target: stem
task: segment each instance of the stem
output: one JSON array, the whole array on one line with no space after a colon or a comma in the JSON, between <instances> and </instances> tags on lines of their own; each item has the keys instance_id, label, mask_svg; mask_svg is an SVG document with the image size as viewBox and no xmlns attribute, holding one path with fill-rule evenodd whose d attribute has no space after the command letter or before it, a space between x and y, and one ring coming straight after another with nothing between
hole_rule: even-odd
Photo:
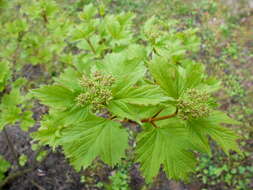
<instances>
[{"instance_id":1,"label":"stem","mask_svg":"<svg viewBox=\"0 0 253 190\"><path fill-rule=\"evenodd\" d=\"M108 119L112 120L114 119L117 118L117 116L113 116Z\"/></svg>"},{"instance_id":2,"label":"stem","mask_svg":"<svg viewBox=\"0 0 253 190\"><path fill-rule=\"evenodd\" d=\"M89 45L93 53L96 54L96 51L89 38L86 38L86 41Z\"/></svg>"},{"instance_id":3,"label":"stem","mask_svg":"<svg viewBox=\"0 0 253 190\"><path fill-rule=\"evenodd\" d=\"M9 137L8 133L5 127L3 130L5 137L7 141L8 146L10 149L16 163L19 169L20 168L22 167L20 166L18 156L13 144Z\"/></svg>"},{"instance_id":4,"label":"stem","mask_svg":"<svg viewBox=\"0 0 253 190\"><path fill-rule=\"evenodd\" d=\"M44 157L42 161L41 161L37 164L33 164L33 166L32 167L21 171L17 171L17 172L10 175L7 178L6 177L4 181L0 182L0 190L6 185L8 184L15 179L24 175L35 170L39 165L40 164L44 162L47 158L48 156L51 152L50 150L47 155Z\"/></svg>"},{"instance_id":5,"label":"stem","mask_svg":"<svg viewBox=\"0 0 253 190\"><path fill-rule=\"evenodd\" d=\"M30 182L40 190L46 190L46 189L33 180L30 180Z\"/></svg>"},{"instance_id":6,"label":"stem","mask_svg":"<svg viewBox=\"0 0 253 190\"><path fill-rule=\"evenodd\" d=\"M156 128L159 128L155 123L154 121L149 122Z\"/></svg>"},{"instance_id":7,"label":"stem","mask_svg":"<svg viewBox=\"0 0 253 190\"><path fill-rule=\"evenodd\" d=\"M175 112L175 113L169 115L158 117L147 118L140 121L143 122L150 122L151 123L155 121L163 120L171 118L177 115L178 111L178 108Z\"/></svg>"},{"instance_id":8,"label":"stem","mask_svg":"<svg viewBox=\"0 0 253 190\"><path fill-rule=\"evenodd\" d=\"M32 171L33 169L34 168L30 168L22 171L19 171L15 173L14 174L9 176L6 178L5 179L5 180L0 183L0 189L2 189L6 184L10 183L10 182L18 177L22 176L23 175Z\"/></svg>"},{"instance_id":9,"label":"stem","mask_svg":"<svg viewBox=\"0 0 253 190\"><path fill-rule=\"evenodd\" d=\"M158 117L157 116L161 113L163 109L159 110L154 116L150 118L146 118L141 120L142 123L151 123L155 128L159 128L155 123L155 121L158 121L168 119L176 116L178 112L178 107L175 112L172 114L164 116ZM135 123L137 122L128 119L123 119L125 120L121 120L117 122L128 122L137 124ZM116 118L118 117L114 116L108 119L112 120Z\"/></svg>"},{"instance_id":10,"label":"stem","mask_svg":"<svg viewBox=\"0 0 253 190\"><path fill-rule=\"evenodd\" d=\"M42 14L43 19L46 24L48 23L48 19L45 11L43 11Z\"/></svg>"},{"instance_id":11,"label":"stem","mask_svg":"<svg viewBox=\"0 0 253 190\"><path fill-rule=\"evenodd\" d=\"M152 118L154 118L158 116L162 111L163 109L159 110Z\"/></svg>"}]
</instances>

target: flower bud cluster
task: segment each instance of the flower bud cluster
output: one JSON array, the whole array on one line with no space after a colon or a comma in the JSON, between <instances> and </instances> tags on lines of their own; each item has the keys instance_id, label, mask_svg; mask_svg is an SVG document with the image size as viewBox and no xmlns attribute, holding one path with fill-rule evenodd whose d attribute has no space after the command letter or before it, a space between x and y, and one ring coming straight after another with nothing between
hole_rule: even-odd
<instances>
[{"instance_id":1,"label":"flower bud cluster","mask_svg":"<svg viewBox=\"0 0 253 190\"><path fill-rule=\"evenodd\" d=\"M78 105L83 106L87 105L91 105L92 107L92 111L96 113L97 112L101 111L109 102L112 98L112 93L110 87L114 84L115 80L111 75L105 75L100 72L97 71L93 73L91 77L89 77L85 75L83 75L81 80L80 81L81 86L85 89L85 92L80 94L79 95L76 99Z\"/></svg>"},{"instance_id":2,"label":"flower bud cluster","mask_svg":"<svg viewBox=\"0 0 253 190\"><path fill-rule=\"evenodd\" d=\"M210 112L211 112L210 101L211 98L209 94L205 92L195 89L189 89L183 96L178 99L178 105L177 103L178 111L179 109L178 115L181 119L186 120L196 119L198 118L205 117L209 116Z\"/></svg>"}]
</instances>

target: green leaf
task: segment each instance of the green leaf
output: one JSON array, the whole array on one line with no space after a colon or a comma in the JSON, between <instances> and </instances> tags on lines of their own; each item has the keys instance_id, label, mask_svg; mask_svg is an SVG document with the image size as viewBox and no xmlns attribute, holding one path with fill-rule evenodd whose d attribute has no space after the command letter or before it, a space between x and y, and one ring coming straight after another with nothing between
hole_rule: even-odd
<instances>
[{"instance_id":1,"label":"green leaf","mask_svg":"<svg viewBox=\"0 0 253 190\"><path fill-rule=\"evenodd\" d=\"M130 24L132 20L135 16L133 13L129 12L125 13L124 11L123 13L121 13L116 17L118 21L122 26L128 24Z\"/></svg>"},{"instance_id":2,"label":"green leaf","mask_svg":"<svg viewBox=\"0 0 253 190\"><path fill-rule=\"evenodd\" d=\"M175 98L178 98L182 90L182 84L181 86L182 81L180 81L180 74L176 65L170 63L164 59L159 57L155 57L149 65L149 68L152 75L157 84L166 92L168 96Z\"/></svg>"},{"instance_id":3,"label":"green leaf","mask_svg":"<svg viewBox=\"0 0 253 190\"><path fill-rule=\"evenodd\" d=\"M154 16L153 16L150 18L144 23L143 28L143 32L148 35L152 32L154 32L154 29L156 29L157 18Z\"/></svg>"},{"instance_id":4,"label":"green leaf","mask_svg":"<svg viewBox=\"0 0 253 190\"><path fill-rule=\"evenodd\" d=\"M135 111L136 114L135 114L141 121L141 119L150 118L157 114L159 112L163 109L164 109L164 106L159 104L160 105L150 105L146 106L140 105L142 106L136 105L132 105L131 103L131 109Z\"/></svg>"},{"instance_id":5,"label":"green leaf","mask_svg":"<svg viewBox=\"0 0 253 190\"><path fill-rule=\"evenodd\" d=\"M56 140L59 139L59 135L58 135L64 126L62 120L59 120L59 118L51 115L47 115L43 117L43 121L41 123L39 130L31 134L32 138L35 140L37 140L44 145L50 145L53 149L57 146L56 144Z\"/></svg>"},{"instance_id":6,"label":"green leaf","mask_svg":"<svg viewBox=\"0 0 253 190\"><path fill-rule=\"evenodd\" d=\"M164 41L163 37L159 39L159 43L156 44L155 49L157 53L163 57L167 58L167 59L172 61L174 63L178 62L182 60L186 54L186 50L183 45L181 40L175 39L171 39L167 40L166 38Z\"/></svg>"},{"instance_id":7,"label":"green leaf","mask_svg":"<svg viewBox=\"0 0 253 190\"><path fill-rule=\"evenodd\" d=\"M20 94L20 93L19 89L16 89L16 88L12 90L11 91L9 94L4 94L3 98L2 99L2 103L0 106L2 109L8 109L9 107L16 106L22 103L23 99L23 98Z\"/></svg>"},{"instance_id":8,"label":"green leaf","mask_svg":"<svg viewBox=\"0 0 253 190\"><path fill-rule=\"evenodd\" d=\"M201 64L193 62L190 62L186 64L185 68L179 65L173 64L167 61L167 60L160 57L155 57L149 65L150 71L156 82L167 92L168 96L170 96L174 98L178 98L184 91L190 88L195 88L199 87L199 88L203 87L204 69L204 68Z\"/></svg>"},{"instance_id":9,"label":"green leaf","mask_svg":"<svg viewBox=\"0 0 253 190\"><path fill-rule=\"evenodd\" d=\"M117 100L121 100L124 102L132 104L145 105L153 105L158 104L161 102L169 100L169 97L165 96L164 93L159 87L151 85L145 85L138 87L134 87L122 90L115 94L114 99Z\"/></svg>"},{"instance_id":10,"label":"green leaf","mask_svg":"<svg viewBox=\"0 0 253 190\"><path fill-rule=\"evenodd\" d=\"M106 51L107 46L104 44L102 43L101 45L101 41L104 39L100 37L102 36L100 36L95 34L91 36L88 41L84 39L79 41L79 43L77 45L78 48L82 50L87 50L93 53L86 55L84 56L94 56L95 51L97 55L100 55L104 53L103 51Z\"/></svg>"},{"instance_id":11,"label":"green leaf","mask_svg":"<svg viewBox=\"0 0 253 190\"><path fill-rule=\"evenodd\" d=\"M162 164L164 166L164 170L168 177L175 179L179 179L186 180L188 173L194 171L195 164L195 160L193 152L188 151L189 145L187 137L187 130L176 122L172 122L168 121L167 125L157 128L150 127L140 134L138 138L136 152L137 156L136 161L141 163L141 170L147 181L151 182L153 178L157 175Z\"/></svg>"},{"instance_id":12,"label":"green leaf","mask_svg":"<svg viewBox=\"0 0 253 190\"><path fill-rule=\"evenodd\" d=\"M57 114L58 119L62 120L66 126L71 124L78 123L80 121L87 119L90 113L89 112L89 107L75 106L71 108L64 111L60 113L58 112L54 114Z\"/></svg>"},{"instance_id":13,"label":"green leaf","mask_svg":"<svg viewBox=\"0 0 253 190\"><path fill-rule=\"evenodd\" d=\"M187 124L188 128L193 139L197 146L202 146L202 148L200 147L203 151L203 147L205 147L205 150L209 153L208 138L209 136L221 146L226 154L228 154L230 149L238 152L239 153L241 152L236 141L236 140L240 137L234 133L231 129L226 128L221 125L222 123L233 124L237 124L239 123L230 118L225 114L219 111L214 111L209 117L196 120L188 121Z\"/></svg>"},{"instance_id":14,"label":"green leaf","mask_svg":"<svg viewBox=\"0 0 253 190\"><path fill-rule=\"evenodd\" d=\"M116 39L120 39L122 37L121 34L122 28L119 22L115 17L116 16L110 15L112 16L108 16L106 19L106 26L107 30L112 37L112 38Z\"/></svg>"},{"instance_id":15,"label":"green leaf","mask_svg":"<svg viewBox=\"0 0 253 190\"><path fill-rule=\"evenodd\" d=\"M40 9L44 10L47 16L50 16L53 15L56 11L57 13L58 7L55 1L41 1L39 2L40 6Z\"/></svg>"},{"instance_id":16,"label":"green leaf","mask_svg":"<svg viewBox=\"0 0 253 190\"><path fill-rule=\"evenodd\" d=\"M80 86L79 81L82 75L74 69L70 67L68 67L68 68L64 70L64 71L59 77L54 79L56 83L67 88L75 90L80 90L81 87Z\"/></svg>"},{"instance_id":17,"label":"green leaf","mask_svg":"<svg viewBox=\"0 0 253 190\"><path fill-rule=\"evenodd\" d=\"M197 87L199 88L206 92L211 93L216 91L220 89L221 87L221 81L220 81L213 77L209 77L211 78L207 78L204 82L204 83L201 84Z\"/></svg>"},{"instance_id":18,"label":"green leaf","mask_svg":"<svg viewBox=\"0 0 253 190\"><path fill-rule=\"evenodd\" d=\"M226 114L220 111L215 111L209 116L209 120L214 123L232 124L238 125L242 123L231 118Z\"/></svg>"},{"instance_id":19,"label":"green leaf","mask_svg":"<svg viewBox=\"0 0 253 190\"><path fill-rule=\"evenodd\" d=\"M112 87L112 92L114 97L121 97L124 92L129 90L130 88L133 89L134 84L136 84L139 79L144 75L144 71L140 66L136 71L128 74L129 75L124 75L120 78L116 79L115 83Z\"/></svg>"},{"instance_id":20,"label":"green leaf","mask_svg":"<svg viewBox=\"0 0 253 190\"><path fill-rule=\"evenodd\" d=\"M2 129L5 125L14 124L18 121L19 121L21 113L21 109L15 106L12 106L6 109L2 110L2 112L0 116L0 129Z\"/></svg>"},{"instance_id":21,"label":"green leaf","mask_svg":"<svg viewBox=\"0 0 253 190\"><path fill-rule=\"evenodd\" d=\"M146 70L144 65L143 62L140 61L138 56L135 56L131 58L131 56L129 57L128 53L128 49L126 52L116 53L112 53L107 55L104 59L103 64L101 69L103 69L110 73L114 76L118 78L131 74L132 75L136 74L140 74L141 75L136 76L138 79L142 78Z\"/></svg>"},{"instance_id":22,"label":"green leaf","mask_svg":"<svg viewBox=\"0 0 253 190\"><path fill-rule=\"evenodd\" d=\"M146 56L147 54L145 46L142 46L138 44L130 44L126 50L127 57L129 60L136 59L134 60L139 60L140 62L146 59Z\"/></svg>"},{"instance_id":23,"label":"green leaf","mask_svg":"<svg viewBox=\"0 0 253 190\"><path fill-rule=\"evenodd\" d=\"M21 120L20 125L21 129L25 131L28 131L29 127L32 127L33 126L35 122L32 117L33 116L33 112L29 111L24 111L22 114L22 115L20 119Z\"/></svg>"},{"instance_id":24,"label":"green leaf","mask_svg":"<svg viewBox=\"0 0 253 190\"><path fill-rule=\"evenodd\" d=\"M76 26L72 31L71 35L72 37L71 39L74 41L76 41L88 38L94 33L96 29L95 27L96 27L94 22L90 22L88 23L84 23L81 25Z\"/></svg>"},{"instance_id":25,"label":"green leaf","mask_svg":"<svg viewBox=\"0 0 253 190\"><path fill-rule=\"evenodd\" d=\"M60 112L58 110L50 111L49 115L44 116L42 121L41 126L37 132L32 133L32 137L37 140L44 144L52 146L54 149L56 146L56 141L61 137L61 133L62 129L67 127L70 125L74 125L79 122L87 119L90 115L88 111L88 108L78 107L74 107L67 110Z\"/></svg>"},{"instance_id":26,"label":"green leaf","mask_svg":"<svg viewBox=\"0 0 253 190\"><path fill-rule=\"evenodd\" d=\"M33 90L32 89L32 94L37 98L44 104L50 106L50 107L63 108L69 107L75 103L75 94L70 90L69 89L59 85L52 85L50 86L43 86L37 89Z\"/></svg>"},{"instance_id":27,"label":"green leaf","mask_svg":"<svg viewBox=\"0 0 253 190\"><path fill-rule=\"evenodd\" d=\"M37 161L40 162L45 158L46 155L47 157L48 152L46 151L40 151L36 158Z\"/></svg>"},{"instance_id":28,"label":"green leaf","mask_svg":"<svg viewBox=\"0 0 253 190\"><path fill-rule=\"evenodd\" d=\"M0 62L0 92L4 89L7 81L10 75L10 70L8 62Z\"/></svg>"},{"instance_id":29,"label":"green leaf","mask_svg":"<svg viewBox=\"0 0 253 190\"><path fill-rule=\"evenodd\" d=\"M12 165L1 156L0 157L0 183L4 178L5 177L4 173L6 173L11 166Z\"/></svg>"},{"instance_id":30,"label":"green leaf","mask_svg":"<svg viewBox=\"0 0 253 190\"><path fill-rule=\"evenodd\" d=\"M19 156L19 163L22 167L23 166L27 163L28 157L24 154L23 154Z\"/></svg>"},{"instance_id":31,"label":"green leaf","mask_svg":"<svg viewBox=\"0 0 253 190\"><path fill-rule=\"evenodd\" d=\"M118 117L122 119L127 118L132 120L135 121L141 125L142 125L141 120L142 119L149 118L153 116L163 108L163 106L159 105L151 105L147 106L130 104L120 100L115 100L117 101L112 101L108 106L109 111L111 112Z\"/></svg>"},{"instance_id":32,"label":"green leaf","mask_svg":"<svg viewBox=\"0 0 253 190\"><path fill-rule=\"evenodd\" d=\"M79 17L84 20L89 20L94 17L97 13L97 10L92 3L91 3L87 5L82 9L84 10L80 13Z\"/></svg>"},{"instance_id":33,"label":"green leaf","mask_svg":"<svg viewBox=\"0 0 253 190\"><path fill-rule=\"evenodd\" d=\"M18 79L12 83L13 88L19 89L20 88L28 81L24 78L20 78Z\"/></svg>"},{"instance_id":34,"label":"green leaf","mask_svg":"<svg viewBox=\"0 0 253 190\"><path fill-rule=\"evenodd\" d=\"M213 140L217 142L223 149L224 151L227 155L229 154L229 150L233 150L239 153L241 153L241 151L236 141L240 137L237 135L231 130L227 128L221 126L215 125L217 126L213 126L209 132L209 134Z\"/></svg>"},{"instance_id":35,"label":"green leaf","mask_svg":"<svg viewBox=\"0 0 253 190\"><path fill-rule=\"evenodd\" d=\"M140 124L141 124L140 119L137 114L135 110L134 111L133 106L121 100L116 100L114 101L110 101L109 105L107 105L107 107L111 113L112 112L115 115L122 118L127 118L137 122Z\"/></svg>"},{"instance_id":36,"label":"green leaf","mask_svg":"<svg viewBox=\"0 0 253 190\"><path fill-rule=\"evenodd\" d=\"M139 61L139 58L132 59L128 59L127 54L123 52L124 53L113 53L106 56L102 65L100 65L100 69L105 71L115 77L115 83L112 88L112 91L114 95L119 94L123 92L131 87L135 84L145 75L146 69L143 63Z\"/></svg>"},{"instance_id":37,"label":"green leaf","mask_svg":"<svg viewBox=\"0 0 253 190\"><path fill-rule=\"evenodd\" d=\"M128 134L126 130L121 128L120 124L112 121L101 118L95 117L92 119L81 122L77 125L64 129L62 137L58 143L63 146L65 154L70 160L70 161L77 170L80 170L82 167L85 168L97 157L101 158L105 163L113 167L124 155L125 150L128 146Z\"/></svg>"},{"instance_id":38,"label":"green leaf","mask_svg":"<svg viewBox=\"0 0 253 190\"><path fill-rule=\"evenodd\" d=\"M1 162L0 167L0 172L6 172L9 168L11 166L9 162L5 160L1 155L0 158L0 164Z\"/></svg>"},{"instance_id":39,"label":"green leaf","mask_svg":"<svg viewBox=\"0 0 253 190\"><path fill-rule=\"evenodd\" d=\"M185 88L194 88L200 84L203 79L204 75L204 68L202 64L195 63L191 63L191 64L186 65L185 82Z\"/></svg>"}]
</instances>

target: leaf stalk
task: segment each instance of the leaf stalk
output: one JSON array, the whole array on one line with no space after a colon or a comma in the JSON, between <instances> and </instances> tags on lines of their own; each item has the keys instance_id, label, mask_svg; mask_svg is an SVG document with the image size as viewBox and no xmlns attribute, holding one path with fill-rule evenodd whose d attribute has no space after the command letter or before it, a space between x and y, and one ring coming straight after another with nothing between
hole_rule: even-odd
<instances>
[{"instance_id":1,"label":"leaf stalk","mask_svg":"<svg viewBox=\"0 0 253 190\"><path fill-rule=\"evenodd\" d=\"M96 54L96 51L89 38L86 38L86 41L90 47L93 53Z\"/></svg>"},{"instance_id":2,"label":"leaf stalk","mask_svg":"<svg viewBox=\"0 0 253 190\"><path fill-rule=\"evenodd\" d=\"M162 111L157 112L159 113L154 116L154 117L142 119L141 122L146 123L144 122L148 123L146 122L151 123L157 121L168 119L176 116L178 112L178 109L176 109L176 111L172 114L164 116L159 117L155 117Z\"/></svg>"}]
</instances>

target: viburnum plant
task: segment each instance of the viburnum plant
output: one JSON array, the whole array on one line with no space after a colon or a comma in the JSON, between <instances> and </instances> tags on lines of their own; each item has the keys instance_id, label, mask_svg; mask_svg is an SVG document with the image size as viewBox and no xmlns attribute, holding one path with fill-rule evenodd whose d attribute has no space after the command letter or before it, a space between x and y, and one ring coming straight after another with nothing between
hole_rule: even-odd
<instances>
[{"instance_id":1,"label":"viburnum plant","mask_svg":"<svg viewBox=\"0 0 253 190\"><path fill-rule=\"evenodd\" d=\"M28 109L30 109L28 100L27 100L22 91L23 84L27 82L24 78L20 78L14 81L12 79L12 70L11 65L8 61L2 60L4 61L0 61L0 102L1 100L0 107L0 131L1 131L6 127L9 125L14 125L15 123L19 123L21 129L25 131L28 131L29 127L31 127L34 123L34 121L32 117L32 112Z\"/></svg>"},{"instance_id":2,"label":"viburnum plant","mask_svg":"<svg viewBox=\"0 0 253 190\"><path fill-rule=\"evenodd\" d=\"M15 70L20 70L25 64L39 65L43 65L46 71L49 71L57 65L57 69L62 65L58 62L68 62L64 55L63 51L68 45L66 40L65 40L71 26L70 18L70 13L62 10L64 9L58 5L56 1L52 0L15 0L11 1L5 0L0 0L0 16L1 20L0 27L0 32L1 36L0 43L0 59L2 57L15 64ZM61 54L61 60L59 57Z\"/></svg>"},{"instance_id":3,"label":"viburnum plant","mask_svg":"<svg viewBox=\"0 0 253 190\"><path fill-rule=\"evenodd\" d=\"M23 88L26 81L24 78L14 79L12 64L6 60L0 59L0 131L5 139L4 139L12 155L14 161L16 165L12 165L8 162L0 155L0 190L8 182L22 174L22 172L12 174L5 179L5 175L10 168L15 169L17 165L18 168L23 169L19 163L20 158L18 153L8 132L8 128L15 124L17 124L24 131L28 131L28 129L34 125L34 121L32 117L33 113L30 111L31 105L28 100L25 96Z\"/></svg>"},{"instance_id":4,"label":"viburnum plant","mask_svg":"<svg viewBox=\"0 0 253 190\"><path fill-rule=\"evenodd\" d=\"M4 176L5 172L9 171L8 170L11 166L9 162L7 161L0 155L0 183L4 180L5 176L5 174Z\"/></svg>"},{"instance_id":5,"label":"viburnum plant","mask_svg":"<svg viewBox=\"0 0 253 190\"><path fill-rule=\"evenodd\" d=\"M134 15L130 13L123 13L116 15L106 15L103 6L97 8L90 3L80 13L68 38L75 50L70 55L71 63L60 76L55 78L53 85L45 85L30 92L49 108L49 113L43 117L39 130L32 136L43 144L54 147L61 146L70 163L78 170L84 169L91 164L94 159L99 158L107 164L113 166L126 156L126 151L129 146L129 133L125 123L134 123L141 128L141 132L137 134L135 150L135 161L140 164L141 172L150 183L162 167L169 178L187 180L188 173L195 171L197 152L210 153L210 139L214 140L228 155L230 150L240 152L236 142L238 136L231 130L221 124L234 124L238 123L217 109L217 104L213 95L220 87L219 81L206 75L203 64L197 62L191 58L191 53L198 51L200 41L196 34L197 30L193 29L177 30L175 21L163 21L153 17L140 27L140 32L136 33L133 29L132 22Z\"/></svg>"}]
</instances>

